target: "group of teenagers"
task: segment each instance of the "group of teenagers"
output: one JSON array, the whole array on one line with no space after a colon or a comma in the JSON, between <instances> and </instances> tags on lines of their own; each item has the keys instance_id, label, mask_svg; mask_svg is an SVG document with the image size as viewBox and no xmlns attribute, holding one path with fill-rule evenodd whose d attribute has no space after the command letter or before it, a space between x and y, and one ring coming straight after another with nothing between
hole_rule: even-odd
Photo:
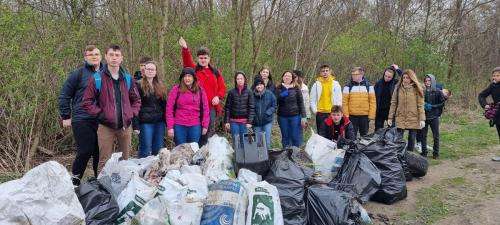
<instances>
[{"instance_id":1,"label":"group of teenagers","mask_svg":"<svg viewBox=\"0 0 500 225\"><path fill-rule=\"evenodd\" d=\"M164 145L165 135L174 139L175 145L196 142L203 146L214 133L217 119L223 117L224 126L233 136L242 138L250 129L257 133L264 133L266 148L271 149L271 136L275 113L281 133L283 147L303 145L304 130L314 113L318 134L341 145L368 133L370 120L375 120L375 129L396 126L399 132L409 131L408 150L413 151L416 138L422 142L422 155L427 156L426 139L429 126L433 133L433 158L439 157L439 119L446 101L451 94L438 83L432 74L425 75L423 86L418 80L415 72L410 69L403 70L394 64L385 69L381 78L373 85L368 82L363 67L352 68L350 81L342 88L328 65L321 65L319 75L310 90L304 80L304 74L298 70L284 71L278 83L274 81L269 67L265 66L253 77L251 86L248 77L242 70L234 73L234 88L226 92L223 73L210 63L210 51L204 46L196 51L197 63L193 62L191 52L184 39L180 37L179 44L182 49L182 68L177 81L168 91L160 77L158 64L149 57L141 57L140 68L132 77L122 65L123 59L122 49L116 45L111 45L103 52L106 64L102 63L101 51L94 45L87 46L84 51L84 64L70 73L64 84L59 97L59 110L64 128L72 127L77 149L76 156L72 166L73 183L78 186L88 162L92 157L94 177L112 155L115 141L123 159L128 159L131 151L132 132L139 135L139 146L138 157L145 157L151 154L156 155ZM225 105L220 104L225 97Z\"/></svg>"}]
</instances>

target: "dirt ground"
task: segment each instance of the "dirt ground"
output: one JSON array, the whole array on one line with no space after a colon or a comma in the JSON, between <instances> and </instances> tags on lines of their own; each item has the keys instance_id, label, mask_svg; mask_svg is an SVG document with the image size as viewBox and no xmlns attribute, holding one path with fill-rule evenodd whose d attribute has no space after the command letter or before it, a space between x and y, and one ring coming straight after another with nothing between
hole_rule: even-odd
<instances>
[{"instance_id":1,"label":"dirt ground","mask_svg":"<svg viewBox=\"0 0 500 225\"><path fill-rule=\"evenodd\" d=\"M500 225L500 162L495 162L490 159L496 153L500 152L500 146L495 146L487 153L480 156L463 159L455 161L444 160L439 164L430 167L426 176L407 183L408 195L406 199L391 205L386 205L373 202L370 202L365 205L365 209L370 213L376 224L427 224L450 225ZM419 218L418 212L425 212L426 208L421 202L427 200L418 193L427 192L431 192L434 190L445 190L446 192L440 202L445 204L442 208L446 211L443 218L437 217L436 221L426 221L426 218ZM430 202L438 199L426 199Z\"/></svg>"}]
</instances>

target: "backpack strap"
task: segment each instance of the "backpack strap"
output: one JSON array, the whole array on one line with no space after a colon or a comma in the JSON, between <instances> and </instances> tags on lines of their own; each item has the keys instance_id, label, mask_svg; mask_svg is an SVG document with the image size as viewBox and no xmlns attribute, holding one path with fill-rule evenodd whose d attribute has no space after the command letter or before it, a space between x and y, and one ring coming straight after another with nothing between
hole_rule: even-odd
<instances>
[{"instance_id":1,"label":"backpack strap","mask_svg":"<svg viewBox=\"0 0 500 225\"><path fill-rule=\"evenodd\" d=\"M199 89L200 108L200 122L204 121L203 120L203 101L201 89ZM178 91L174 102L173 108L173 112L174 118L176 113L177 107L177 103L180 95Z\"/></svg>"},{"instance_id":2,"label":"backpack strap","mask_svg":"<svg viewBox=\"0 0 500 225\"><path fill-rule=\"evenodd\" d=\"M101 75L99 71L94 73L94 78L97 92L100 93L101 85Z\"/></svg>"},{"instance_id":3,"label":"backpack strap","mask_svg":"<svg viewBox=\"0 0 500 225\"><path fill-rule=\"evenodd\" d=\"M96 88L98 92L99 93L101 89L101 84L102 80L100 72L95 72L94 74L94 78L96 86ZM127 90L130 90L131 86L131 77L129 73L127 73L125 74L125 78L127 85Z\"/></svg>"},{"instance_id":4,"label":"backpack strap","mask_svg":"<svg viewBox=\"0 0 500 225\"><path fill-rule=\"evenodd\" d=\"M127 72L126 71L125 77L127 84L127 90L129 91L131 87L131 77L129 73Z\"/></svg>"},{"instance_id":5,"label":"backpack strap","mask_svg":"<svg viewBox=\"0 0 500 225\"><path fill-rule=\"evenodd\" d=\"M200 125L203 126L202 124L203 120L203 109L204 111L203 104L202 91L200 87L199 91L200 105Z\"/></svg>"},{"instance_id":6,"label":"backpack strap","mask_svg":"<svg viewBox=\"0 0 500 225\"><path fill-rule=\"evenodd\" d=\"M177 90L176 96L173 107L173 113L174 117L175 117L177 109L177 103L180 96L179 90L178 92Z\"/></svg>"}]
</instances>

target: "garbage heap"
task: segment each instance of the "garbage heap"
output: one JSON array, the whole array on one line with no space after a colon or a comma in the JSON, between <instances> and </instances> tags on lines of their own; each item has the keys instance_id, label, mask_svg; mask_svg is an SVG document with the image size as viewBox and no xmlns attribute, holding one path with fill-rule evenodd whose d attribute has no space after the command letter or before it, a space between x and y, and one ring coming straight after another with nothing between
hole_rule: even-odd
<instances>
[{"instance_id":1,"label":"garbage heap","mask_svg":"<svg viewBox=\"0 0 500 225\"><path fill-rule=\"evenodd\" d=\"M162 149L158 155L140 159L120 160L122 153L114 153L106 163L98 178L91 178L78 187L74 188L69 174L63 166L52 160L32 169L21 178L0 185L0 224L90 224L203 225L295 225L370 224L371 220L362 205L370 200L390 204L406 198L406 181L414 177L425 176L428 165L424 157L405 151L406 143L394 128L380 130L356 141L341 149L334 143L316 134L312 135L303 150L296 148L270 152L269 159L270 163L269 172L260 175L245 168L234 171L234 151L227 139L217 136L210 138L208 144L199 149L196 143L180 145L171 150Z\"/></svg>"}]
</instances>

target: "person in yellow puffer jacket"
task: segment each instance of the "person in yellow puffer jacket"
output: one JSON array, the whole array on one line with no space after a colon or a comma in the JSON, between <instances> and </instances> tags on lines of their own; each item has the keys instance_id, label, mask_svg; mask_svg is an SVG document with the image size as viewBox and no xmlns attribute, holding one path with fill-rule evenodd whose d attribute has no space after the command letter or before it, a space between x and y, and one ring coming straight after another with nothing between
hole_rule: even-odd
<instances>
[{"instance_id":1,"label":"person in yellow puffer jacket","mask_svg":"<svg viewBox=\"0 0 500 225\"><path fill-rule=\"evenodd\" d=\"M333 75L329 66L327 65L322 65L320 68L320 74L311 89L310 98L310 106L311 110L316 116L316 125L318 132L324 120L330 116L331 110L334 105L338 106L342 106L342 90L340 84L335 80L335 76Z\"/></svg>"},{"instance_id":2,"label":"person in yellow puffer jacket","mask_svg":"<svg viewBox=\"0 0 500 225\"><path fill-rule=\"evenodd\" d=\"M353 125L354 129L355 135L357 135L358 129L361 136L365 136L368 132L369 126L369 120L374 120L376 113L376 98L373 86L365 79L364 74L364 69L361 67L354 67L351 72L351 79L349 83L344 87L343 92L343 112L349 119Z\"/></svg>"}]
</instances>

